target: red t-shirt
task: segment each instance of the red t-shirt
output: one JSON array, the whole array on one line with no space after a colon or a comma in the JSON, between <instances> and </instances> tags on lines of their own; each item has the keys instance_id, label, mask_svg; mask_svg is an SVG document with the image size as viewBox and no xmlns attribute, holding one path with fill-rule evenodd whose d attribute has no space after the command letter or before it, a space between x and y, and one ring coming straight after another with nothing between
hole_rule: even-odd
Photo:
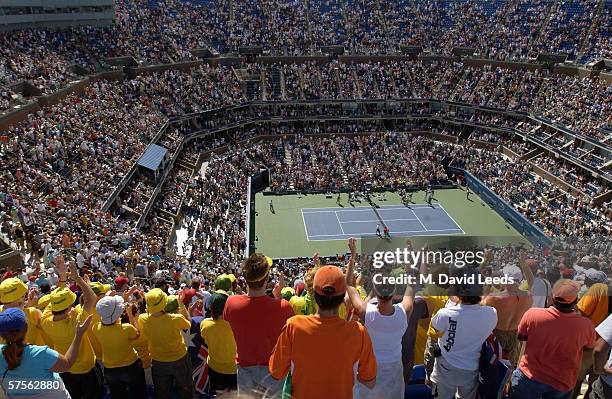
<instances>
[{"instance_id":1,"label":"red t-shirt","mask_svg":"<svg viewBox=\"0 0 612 399\"><path fill-rule=\"evenodd\" d=\"M237 346L237 362L239 366L244 367L258 365L267 366L271 354L282 329L288 319L294 315L291 305L285 300L277 300L268 296L252 297L245 295L232 295L227 300L224 311L224 319L230 323Z\"/></svg>"},{"instance_id":2,"label":"red t-shirt","mask_svg":"<svg viewBox=\"0 0 612 399\"><path fill-rule=\"evenodd\" d=\"M193 296L197 295L196 294L196 290L192 288L187 288L183 290L183 294L184 298L182 303L187 304L191 303Z\"/></svg>"},{"instance_id":3,"label":"red t-shirt","mask_svg":"<svg viewBox=\"0 0 612 399\"><path fill-rule=\"evenodd\" d=\"M547 384L558 390L563 392L571 390L576 382L580 367L583 348L593 348L596 339L596 335L592 322L587 318L574 313L563 313L552 307L547 308L531 308L523 316L518 328L518 333L527 337L525 351L519 365L520 370L530 379Z\"/></svg>"}]
</instances>

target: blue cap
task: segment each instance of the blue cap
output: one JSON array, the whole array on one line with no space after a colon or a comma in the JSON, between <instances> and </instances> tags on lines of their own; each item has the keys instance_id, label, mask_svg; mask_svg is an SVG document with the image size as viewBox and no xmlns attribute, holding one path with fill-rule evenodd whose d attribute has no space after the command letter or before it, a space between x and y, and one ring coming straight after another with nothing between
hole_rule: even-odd
<instances>
[{"instance_id":1,"label":"blue cap","mask_svg":"<svg viewBox=\"0 0 612 399\"><path fill-rule=\"evenodd\" d=\"M21 309L17 308L9 308L4 311L0 313L0 335L4 335L4 334L14 330L16 331L20 331L26 328L27 324L25 313Z\"/></svg>"}]
</instances>

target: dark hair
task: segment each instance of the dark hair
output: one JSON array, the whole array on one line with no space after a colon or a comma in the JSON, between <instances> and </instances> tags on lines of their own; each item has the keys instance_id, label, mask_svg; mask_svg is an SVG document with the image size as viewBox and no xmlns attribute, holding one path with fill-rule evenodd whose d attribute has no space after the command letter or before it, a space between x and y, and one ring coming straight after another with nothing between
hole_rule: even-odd
<instances>
[{"instance_id":1,"label":"dark hair","mask_svg":"<svg viewBox=\"0 0 612 399\"><path fill-rule=\"evenodd\" d=\"M482 298L479 296L459 296L460 299L462 303L470 305L471 304L477 304L481 302Z\"/></svg>"},{"instance_id":2,"label":"dark hair","mask_svg":"<svg viewBox=\"0 0 612 399\"><path fill-rule=\"evenodd\" d=\"M197 290L200 288L200 280L196 278L195 278L192 280L191 287Z\"/></svg>"},{"instance_id":3,"label":"dark hair","mask_svg":"<svg viewBox=\"0 0 612 399\"><path fill-rule=\"evenodd\" d=\"M11 330L4 334L2 334L2 338L5 340L6 344L2 350L2 353L7 364L7 370L14 370L20 366L25 345L24 341L28 327L27 326L22 330Z\"/></svg>"},{"instance_id":4,"label":"dark hair","mask_svg":"<svg viewBox=\"0 0 612 399\"><path fill-rule=\"evenodd\" d=\"M331 310L340 306L344 299L344 294L340 295L333 296L329 296L321 295L315 292L314 295L315 300L320 309L325 311L327 310Z\"/></svg>"},{"instance_id":5,"label":"dark hair","mask_svg":"<svg viewBox=\"0 0 612 399\"><path fill-rule=\"evenodd\" d=\"M64 314L68 311L72 309L72 306L69 306L69 307L63 310L59 311L52 311L52 315L57 316L55 315L60 315Z\"/></svg>"},{"instance_id":6,"label":"dark hair","mask_svg":"<svg viewBox=\"0 0 612 399\"><path fill-rule=\"evenodd\" d=\"M573 311L574 307L577 302L577 300L576 300L571 303L565 303L559 302L553 299L554 307L558 309L560 312L565 313L569 313Z\"/></svg>"}]
</instances>

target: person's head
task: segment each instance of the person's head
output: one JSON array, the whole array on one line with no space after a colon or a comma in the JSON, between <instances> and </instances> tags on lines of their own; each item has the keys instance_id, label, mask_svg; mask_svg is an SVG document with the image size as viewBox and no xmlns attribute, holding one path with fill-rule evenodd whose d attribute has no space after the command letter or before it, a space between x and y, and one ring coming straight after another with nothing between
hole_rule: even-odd
<instances>
[{"instance_id":1,"label":"person's head","mask_svg":"<svg viewBox=\"0 0 612 399\"><path fill-rule=\"evenodd\" d=\"M20 366L24 347L24 342L28 327L25 313L20 308L9 308L0 313L0 335L4 340L6 344L2 350L2 354L7 364L8 370L14 370Z\"/></svg>"},{"instance_id":2,"label":"person's head","mask_svg":"<svg viewBox=\"0 0 612 399\"><path fill-rule=\"evenodd\" d=\"M314 294L315 300L320 310L325 311L333 310L339 307L343 301L347 288L345 277L341 269L335 266L320 266L315 274L313 284Z\"/></svg>"},{"instance_id":3,"label":"person's head","mask_svg":"<svg viewBox=\"0 0 612 399\"><path fill-rule=\"evenodd\" d=\"M309 295L313 296L314 294L313 285L314 287L314 277L319 268L320 267L316 266L314 267L309 269L304 277L305 287L306 290Z\"/></svg>"},{"instance_id":4,"label":"person's head","mask_svg":"<svg viewBox=\"0 0 612 399\"><path fill-rule=\"evenodd\" d=\"M255 290L259 290L263 288L267 285L269 278L269 273L273 263L272 259L260 253L254 253L244 263L242 270L245 280L249 289Z\"/></svg>"},{"instance_id":5,"label":"person's head","mask_svg":"<svg viewBox=\"0 0 612 399\"><path fill-rule=\"evenodd\" d=\"M523 274L521 268L515 265L508 265L503 267L501 271L502 277L505 277L507 279L508 283L504 285L508 288L513 288L518 287L523 278ZM513 281L511 283L508 281Z\"/></svg>"},{"instance_id":6,"label":"person's head","mask_svg":"<svg viewBox=\"0 0 612 399\"><path fill-rule=\"evenodd\" d=\"M164 310L165 313L175 313L177 312L179 307L178 296L176 295L169 295L167 298L167 302L165 307Z\"/></svg>"},{"instance_id":7,"label":"person's head","mask_svg":"<svg viewBox=\"0 0 612 399\"><path fill-rule=\"evenodd\" d=\"M110 284L103 284L97 281L95 282L90 282L89 284L98 299L106 295L106 293L110 291L112 287L111 286Z\"/></svg>"},{"instance_id":8,"label":"person's head","mask_svg":"<svg viewBox=\"0 0 612 399\"><path fill-rule=\"evenodd\" d=\"M166 306L168 301L168 297L165 292L158 288L155 288L145 294L146 308L147 312L150 314L162 311L164 310Z\"/></svg>"},{"instance_id":9,"label":"person's head","mask_svg":"<svg viewBox=\"0 0 612 399\"><path fill-rule=\"evenodd\" d=\"M573 311L574 307L577 302L580 289L580 285L575 281L567 279L560 279L554 284L552 291L553 301L555 308L562 312L568 313Z\"/></svg>"},{"instance_id":10,"label":"person's head","mask_svg":"<svg viewBox=\"0 0 612 399\"><path fill-rule=\"evenodd\" d=\"M228 296L222 293L213 293L209 300L209 306L211 311L211 315L213 319L218 319L222 318L226 301Z\"/></svg>"},{"instance_id":11,"label":"person's head","mask_svg":"<svg viewBox=\"0 0 612 399\"><path fill-rule=\"evenodd\" d=\"M124 298L119 295L114 296L104 296L97 302L96 307L96 312L100 317L102 325L112 325L116 323L119 319L123 313L125 306Z\"/></svg>"},{"instance_id":12,"label":"person's head","mask_svg":"<svg viewBox=\"0 0 612 399\"><path fill-rule=\"evenodd\" d=\"M50 298L51 310L54 315L63 315L71 310L77 298L77 295L67 287L58 287L50 293Z\"/></svg>"},{"instance_id":13,"label":"person's head","mask_svg":"<svg viewBox=\"0 0 612 399\"><path fill-rule=\"evenodd\" d=\"M295 290L291 287L285 287L281 289L281 297L286 300L289 301L294 294L295 294Z\"/></svg>"},{"instance_id":14,"label":"person's head","mask_svg":"<svg viewBox=\"0 0 612 399\"><path fill-rule=\"evenodd\" d=\"M193 278L191 283L191 287L196 290L196 291L200 289L200 282L199 278Z\"/></svg>"},{"instance_id":15,"label":"person's head","mask_svg":"<svg viewBox=\"0 0 612 399\"><path fill-rule=\"evenodd\" d=\"M606 273L600 270L598 270L594 268L589 268L584 272L585 276L584 282L587 287L590 287L595 284L600 283L604 283L607 281L607 277Z\"/></svg>"},{"instance_id":16,"label":"person's head","mask_svg":"<svg viewBox=\"0 0 612 399\"><path fill-rule=\"evenodd\" d=\"M26 285L18 278L13 277L5 280L0 283L0 301L5 308L9 308L20 307L25 303L26 296L28 289Z\"/></svg>"}]
</instances>

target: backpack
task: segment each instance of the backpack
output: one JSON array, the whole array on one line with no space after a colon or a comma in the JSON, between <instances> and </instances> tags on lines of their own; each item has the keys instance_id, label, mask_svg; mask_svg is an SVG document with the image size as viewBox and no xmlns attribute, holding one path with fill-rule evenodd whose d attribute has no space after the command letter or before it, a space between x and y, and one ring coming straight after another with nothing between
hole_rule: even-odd
<instances>
[{"instance_id":1,"label":"backpack","mask_svg":"<svg viewBox=\"0 0 612 399\"><path fill-rule=\"evenodd\" d=\"M497 339L494 334L491 334L482 345L479 367L478 380L479 378L478 397L482 399L501 399L506 385L510 379L512 372L512 367L510 361L502 358L502 348L501 344Z\"/></svg>"}]
</instances>

